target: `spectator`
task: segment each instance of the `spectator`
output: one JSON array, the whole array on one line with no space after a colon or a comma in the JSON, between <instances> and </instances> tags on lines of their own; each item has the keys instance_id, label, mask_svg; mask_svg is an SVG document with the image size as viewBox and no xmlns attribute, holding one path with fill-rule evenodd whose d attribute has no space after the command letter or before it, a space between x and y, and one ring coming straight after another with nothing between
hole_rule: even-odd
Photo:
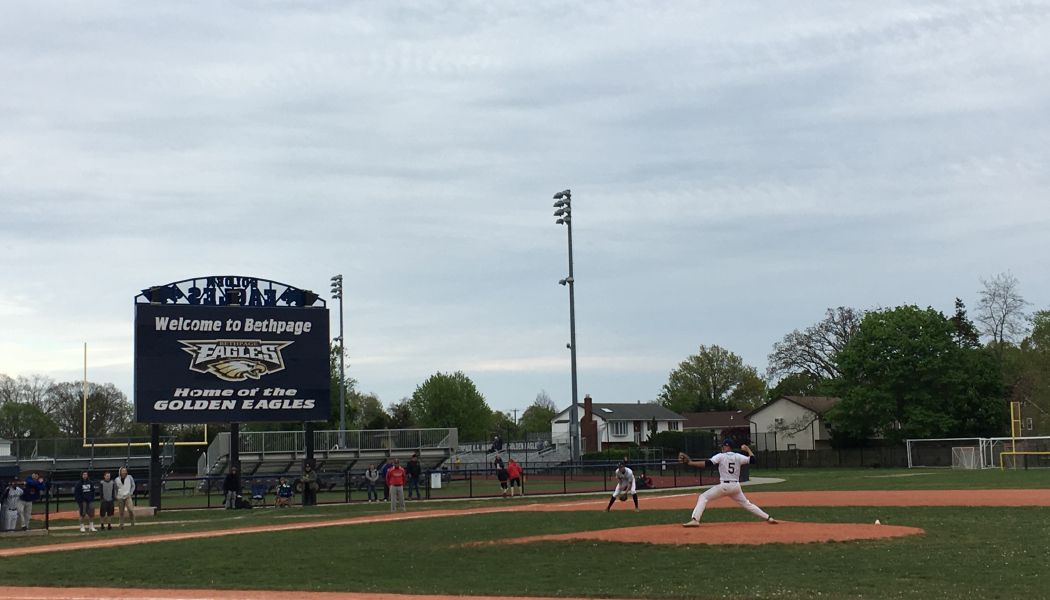
<instances>
[{"instance_id":1,"label":"spectator","mask_svg":"<svg viewBox=\"0 0 1050 600\"><path fill-rule=\"evenodd\" d=\"M497 459L503 448L503 442L499 435L495 435L491 446L488 452L493 452L497 454Z\"/></svg>"},{"instance_id":2,"label":"spectator","mask_svg":"<svg viewBox=\"0 0 1050 600\"><path fill-rule=\"evenodd\" d=\"M133 527L135 525L134 506L134 495L136 488L136 484L134 478L128 472L127 467L121 467L118 472L118 476L116 480L116 503L118 511L118 522L121 529L124 527L124 516L126 511ZM239 485L239 476L238 478L238 487Z\"/></svg>"},{"instance_id":3,"label":"spectator","mask_svg":"<svg viewBox=\"0 0 1050 600\"><path fill-rule=\"evenodd\" d=\"M504 464L502 458L497 454L494 459L493 462L493 467L497 469L502 469L504 468Z\"/></svg>"},{"instance_id":4,"label":"spectator","mask_svg":"<svg viewBox=\"0 0 1050 600\"><path fill-rule=\"evenodd\" d=\"M369 503L378 501L376 486L380 476L379 471L376 469L374 464L370 464L368 468L365 472L365 477L367 488L367 495Z\"/></svg>"},{"instance_id":5,"label":"spectator","mask_svg":"<svg viewBox=\"0 0 1050 600\"><path fill-rule=\"evenodd\" d=\"M21 510L21 498L24 492L18 485L20 480L16 477L10 481L8 486L4 489L0 501L0 512L2 512L2 518L0 518L0 531L15 531Z\"/></svg>"},{"instance_id":6,"label":"spectator","mask_svg":"<svg viewBox=\"0 0 1050 600\"><path fill-rule=\"evenodd\" d=\"M85 532L85 520L87 520L91 532L97 531L93 524L94 512L94 508L93 503L97 494L96 486L89 478L89 472L82 472L81 479L76 485L74 489L74 497L78 505L79 513L80 532Z\"/></svg>"},{"instance_id":7,"label":"spectator","mask_svg":"<svg viewBox=\"0 0 1050 600\"><path fill-rule=\"evenodd\" d=\"M389 493L391 505L391 512L396 512L399 505L402 511L407 511L404 495L404 487L406 476L406 472L404 468L400 466L399 459L395 458L391 467L387 470L386 477L386 482L389 489Z\"/></svg>"},{"instance_id":8,"label":"spectator","mask_svg":"<svg viewBox=\"0 0 1050 600\"><path fill-rule=\"evenodd\" d=\"M114 513L114 507L116 498L117 482L113 480L110 471L105 471L102 480L99 484L99 490L100 506L99 510L100 522L100 528L103 530L112 530L111 520Z\"/></svg>"},{"instance_id":9,"label":"spectator","mask_svg":"<svg viewBox=\"0 0 1050 600\"><path fill-rule=\"evenodd\" d=\"M510 458L506 468L509 478L509 486L511 498L515 495L515 490L516 488L519 495L524 495L522 483L522 467L512 458Z\"/></svg>"},{"instance_id":10,"label":"spectator","mask_svg":"<svg viewBox=\"0 0 1050 600\"><path fill-rule=\"evenodd\" d=\"M290 507L292 498L294 494L294 489L288 482L286 477L281 477L278 485L276 491L275 507Z\"/></svg>"},{"instance_id":11,"label":"spectator","mask_svg":"<svg viewBox=\"0 0 1050 600\"><path fill-rule=\"evenodd\" d=\"M508 495L508 484L509 476L508 472L501 461L497 467L497 477L501 491L502 496L506 498Z\"/></svg>"},{"instance_id":12,"label":"spectator","mask_svg":"<svg viewBox=\"0 0 1050 600\"><path fill-rule=\"evenodd\" d=\"M303 472L301 479L303 486L303 506L313 506L317 504L317 493L319 489L319 485L317 473L313 470L313 466L312 462L308 461L304 463Z\"/></svg>"},{"instance_id":13,"label":"spectator","mask_svg":"<svg viewBox=\"0 0 1050 600\"><path fill-rule=\"evenodd\" d=\"M417 500L421 499L419 488L419 482L422 471L418 456L418 453L413 453L409 460L405 469L408 477L408 487L406 495L410 500L413 490L415 491L415 496Z\"/></svg>"},{"instance_id":14,"label":"spectator","mask_svg":"<svg viewBox=\"0 0 1050 600\"><path fill-rule=\"evenodd\" d=\"M46 484L42 477L37 472L33 472L30 476L26 478L23 494L21 499L22 505L20 516L21 518L23 531L28 530L32 516L33 503L41 498L46 489Z\"/></svg>"},{"instance_id":15,"label":"spectator","mask_svg":"<svg viewBox=\"0 0 1050 600\"><path fill-rule=\"evenodd\" d=\"M237 499L241 492L242 486L238 466L231 466L223 482L224 502L225 509L237 509Z\"/></svg>"},{"instance_id":16,"label":"spectator","mask_svg":"<svg viewBox=\"0 0 1050 600\"><path fill-rule=\"evenodd\" d=\"M381 478L384 483L384 494L383 501L389 501L389 485L386 476L389 470L393 465L393 459L387 458L383 465L380 469L379 473Z\"/></svg>"}]
</instances>

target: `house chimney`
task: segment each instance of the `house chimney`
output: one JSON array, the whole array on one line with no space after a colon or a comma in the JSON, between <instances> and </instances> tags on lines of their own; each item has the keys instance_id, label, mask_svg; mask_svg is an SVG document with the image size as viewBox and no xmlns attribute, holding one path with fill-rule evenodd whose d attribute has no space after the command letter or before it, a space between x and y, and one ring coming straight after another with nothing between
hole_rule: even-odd
<instances>
[{"instance_id":1,"label":"house chimney","mask_svg":"<svg viewBox=\"0 0 1050 600\"><path fill-rule=\"evenodd\" d=\"M592 411L592 399L590 395L586 393L584 400L584 419L589 420L591 419Z\"/></svg>"}]
</instances>

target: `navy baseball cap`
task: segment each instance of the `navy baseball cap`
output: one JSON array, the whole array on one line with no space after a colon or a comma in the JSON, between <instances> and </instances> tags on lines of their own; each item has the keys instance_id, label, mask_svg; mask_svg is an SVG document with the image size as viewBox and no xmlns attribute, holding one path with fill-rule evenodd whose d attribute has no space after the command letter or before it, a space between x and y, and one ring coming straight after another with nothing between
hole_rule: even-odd
<instances>
[{"instance_id":1,"label":"navy baseball cap","mask_svg":"<svg viewBox=\"0 0 1050 600\"><path fill-rule=\"evenodd\" d=\"M731 446L733 445L733 441L732 440L727 438L728 439L724 439L722 443L723 446Z\"/></svg>"}]
</instances>

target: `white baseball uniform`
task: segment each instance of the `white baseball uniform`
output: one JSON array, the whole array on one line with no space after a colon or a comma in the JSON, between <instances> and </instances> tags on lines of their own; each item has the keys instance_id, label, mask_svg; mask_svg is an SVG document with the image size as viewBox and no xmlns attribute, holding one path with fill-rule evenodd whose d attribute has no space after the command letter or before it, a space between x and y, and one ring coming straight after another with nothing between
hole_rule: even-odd
<instances>
[{"instance_id":1,"label":"white baseball uniform","mask_svg":"<svg viewBox=\"0 0 1050 600\"><path fill-rule=\"evenodd\" d=\"M618 468L615 474L617 479L617 483L612 495L614 497L618 496L621 492L626 490L632 495L636 494L636 481L633 472L630 468L625 466L622 473Z\"/></svg>"},{"instance_id":2,"label":"white baseball uniform","mask_svg":"<svg viewBox=\"0 0 1050 600\"><path fill-rule=\"evenodd\" d=\"M708 502L727 495L744 509L765 520L769 518L768 514L748 500L741 491L739 480L740 471L742 466L751 462L751 457L733 452L718 453L707 461L718 466L720 482L701 494L692 513L692 519L699 521Z\"/></svg>"}]
</instances>

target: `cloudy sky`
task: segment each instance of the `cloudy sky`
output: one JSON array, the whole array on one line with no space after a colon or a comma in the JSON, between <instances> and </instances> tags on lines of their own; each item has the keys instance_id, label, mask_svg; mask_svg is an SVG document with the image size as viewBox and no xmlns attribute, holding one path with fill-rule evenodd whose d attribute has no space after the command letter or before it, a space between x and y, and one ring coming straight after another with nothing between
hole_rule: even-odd
<instances>
[{"instance_id":1,"label":"cloudy sky","mask_svg":"<svg viewBox=\"0 0 1050 600\"><path fill-rule=\"evenodd\" d=\"M463 370L497 410L524 409L542 388L563 408L570 400L568 299L566 231L551 217L553 192L573 189L579 390L607 402L651 401L676 364L704 344L728 347L762 372L774 341L818 321L827 307L929 306L948 311L957 295L974 310L982 278L1011 271L1034 309L1049 307L1050 4L1035 2L905 2L371 2L4 2L0 11L0 373L80 379L83 342L89 346L89 377L131 391L133 295L148 285L216 274L252 275L325 292L331 275L344 274L351 374L386 403L401 399L433 372Z\"/></svg>"}]
</instances>

